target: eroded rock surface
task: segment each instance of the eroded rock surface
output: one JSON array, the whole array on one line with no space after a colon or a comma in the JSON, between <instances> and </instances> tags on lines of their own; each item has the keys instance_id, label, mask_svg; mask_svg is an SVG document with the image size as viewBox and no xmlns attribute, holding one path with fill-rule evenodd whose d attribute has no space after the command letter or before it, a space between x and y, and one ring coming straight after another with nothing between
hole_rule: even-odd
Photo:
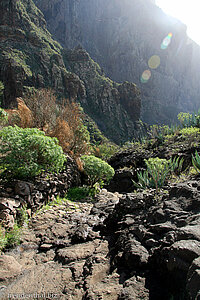
<instances>
[{"instance_id":1,"label":"eroded rock surface","mask_svg":"<svg viewBox=\"0 0 200 300\"><path fill-rule=\"evenodd\" d=\"M172 298L194 300L198 299L200 291L199 263L200 251L200 242L199 238L200 228L200 182L198 178L188 182L175 184L169 188L169 192L159 196L155 194L155 190L150 190L145 192L124 194L112 193L104 189L97 196L94 204L85 202L81 203L64 202L58 206L54 206L33 216L28 225L24 227L22 244L1 256L1 295L2 299L6 299L8 293L43 293L48 291L57 294L60 299L101 299L120 300L159 299L168 300ZM4 259L16 262L11 266L15 269L11 277L3 264Z\"/></svg>"}]
</instances>

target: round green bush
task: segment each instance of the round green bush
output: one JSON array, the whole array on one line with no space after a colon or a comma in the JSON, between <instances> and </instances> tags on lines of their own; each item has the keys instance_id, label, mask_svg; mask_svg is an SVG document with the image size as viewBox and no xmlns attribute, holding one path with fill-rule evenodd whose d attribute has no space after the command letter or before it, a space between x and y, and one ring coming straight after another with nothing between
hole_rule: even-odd
<instances>
[{"instance_id":1,"label":"round green bush","mask_svg":"<svg viewBox=\"0 0 200 300\"><path fill-rule=\"evenodd\" d=\"M91 156L87 155L80 157L84 164L84 171L88 177L90 185L92 186L96 183L107 182L109 182L114 175L115 171L114 170L109 164L102 160L92 155Z\"/></svg>"},{"instance_id":2,"label":"round green bush","mask_svg":"<svg viewBox=\"0 0 200 300\"><path fill-rule=\"evenodd\" d=\"M43 171L58 172L62 169L65 159L66 159L62 149L58 144L58 139L45 136L44 132L34 128L27 128L23 129L16 126L14 127L9 126L0 130L0 169L4 169L4 172L0 175L4 174L11 176L15 178L22 178L33 177L39 174Z\"/></svg>"}]
</instances>

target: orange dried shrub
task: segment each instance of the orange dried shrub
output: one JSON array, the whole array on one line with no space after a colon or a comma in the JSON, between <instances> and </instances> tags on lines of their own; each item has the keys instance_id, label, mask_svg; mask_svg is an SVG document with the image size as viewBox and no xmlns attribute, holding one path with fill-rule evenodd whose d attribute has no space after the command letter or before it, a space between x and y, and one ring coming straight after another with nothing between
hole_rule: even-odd
<instances>
[{"instance_id":1,"label":"orange dried shrub","mask_svg":"<svg viewBox=\"0 0 200 300\"><path fill-rule=\"evenodd\" d=\"M65 148L65 151L72 154L73 157L78 157L82 154L86 154L88 152L89 144L89 134L87 130L83 124L82 117L82 113L78 104L65 99L64 99L61 106L60 105L59 116L60 120L67 122L72 133L69 140L69 136L70 135L66 135L66 139L68 140L68 148ZM54 136L58 138L60 142L60 140L59 136L53 132ZM63 135L63 139L64 141L64 137ZM65 131L66 133L67 134L67 131Z\"/></svg>"},{"instance_id":2,"label":"orange dried shrub","mask_svg":"<svg viewBox=\"0 0 200 300\"><path fill-rule=\"evenodd\" d=\"M19 113L17 109L5 109L5 110L8 115L8 125L12 126L17 125L19 126L20 124L20 118Z\"/></svg>"},{"instance_id":3,"label":"orange dried shrub","mask_svg":"<svg viewBox=\"0 0 200 300\"><path fill-rule=\"evenodd\" d=\"M92 150L92 154L95 156L100 158L101 156L99 147L94 146Z\"/></svg>"},{"instance_id":4,"label":"orange dried shrub","mask_svg":"<svg viewBox=\"0 0 200 300\"><path fill-rule=\"evenodd\" d=\"M56 125L54 129L50 134L51 137L56 137L59 141L60 146L62 147L64 151L70 153L71 149L70 151L71 146L70 145L70 141L73 140L73 132L68 124L65 120L62 120L59 116L56 121Z\"/></svg>"},{"instance_id":5,"label":"orange dried shrub","mask_svg":"<svg viewBox=\"0 0 200 300\"><path fill-rule=\"evenodd\" d=\"M33 120L32 113L28 107L27 107L22 98L17 98L18 108L16 109L5 109L8 115L8 125L14 126L15 125L16 125L23 128L28 128L32 127Z\"/></svg>"},{"instance_id":6,"label":"orange dried shrub","mask_svg":"<svg viewBox=\"0 0 200 300\"><path fill-rule=\"evenodd\" d=\"M64 151L68 153L74 157L78 157L82 154L88 153L89 143L89 134L86 128L83 124L82 117L82 113L80 108L78 104L65 99L62 102L59 106L56 102L56 97L54 91L50 89L40 89L42 90L35 91L24 99L24 101L20 98L18 98L18 110L16 111L19 121L17 125L23 127L34 127L43 130L48 135L52 137L56 137L59 141L60 146L62 147Z\"/></svg>"},{"instance_id":7,"label":"orange dried shrub","mask_svg":"<svg viewBox=\"0 0 200 300\"><path fill-rule=\"evenodd\" d=\"M31 93L25 98L25 102L32 114L33 119L33 123L32 126L39 129L43 130L47 133L49 132L55 127L56 123L56 115L57 109L56 98L57 100L55 93L52 89L48 88L50 89L45 89L35 90Z\"/></svg>"},{"instance_id":8,"label":"orange dried shrub","mask_svg":"<svg viewBox=\"0 0 200 300\"><path fill-rule=\"evenodd\" d=\"M33 124L33 116L31 110L27 107L22 98L17 98L18 108L18 112L20 119L20 127L25 128L31 128Z\"/></svg>"},{"instance_id":9,"label":"orange dried shrub","mask_svg":"<svg viewBox=\"0 0 200 300\"><path fill-rule=\"evenodd\" d=\"M81 161L80 157L76 157L75 160L79 171L83 172L84 168L84 166L82 160Z\"/></svg>"}]
</instances>

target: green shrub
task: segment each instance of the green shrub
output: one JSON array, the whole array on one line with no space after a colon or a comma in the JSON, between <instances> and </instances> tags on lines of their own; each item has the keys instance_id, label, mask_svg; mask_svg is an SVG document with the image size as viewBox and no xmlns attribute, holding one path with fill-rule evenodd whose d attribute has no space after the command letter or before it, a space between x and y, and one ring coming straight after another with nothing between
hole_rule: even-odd
<instances>
[{"instance_id":1,"label":"green shrub","mask_svg":"<svg viewBox=\"0 0 200 300\"><path fill-rule=\"evenodd\" d=\"M182 136L184 137L193 136L193 137L198 135L199 133L200 135L200 128L192 127L186 127L188 128L184 128L180 130L180 134L184 135Z\"/></svg>"},{"instance_id":2,"label":"green shrub","mask_svg":"<svg viewBox=\"0 0 200 300\"><path fill-rule=\"evenodd\" d=\"M8 121L8 116L5 110L1 108L0 109L0 125L3 125L7 123Z\"/></svg>"},{"instance_id":3,"label":"green shrub","mask_svg":"<svg viewBox=\"0 0 200 300\"><path fill-rule=\"evenodd\" d=\"M162 187L166 183L167 179L171 173L177 169L181 170L183 162L183 159L176 158L168 160L164 159L161 159L157 157L155 158L150 158L146 160L145 161L147 168L144 172L139 172L137 173L138 179L138 183L137 183L133 181L134 185L139 188L155 188L158 192L158 188Z\"/></svg>"},{"instance_id":4,"label":"green shrub","mask_svg":"<svg viewBox=\"0 0 200 300\"><path fill-rule=\"evenodd\" d=\"M177 116L177 117L179 121L183 127L186 127L187 124L189 124L192 117L192 114L188 113L186 113L180 112Z\"/></svg>"},{"instance_id":5,"label":"green shrub","mask_svg":"<svg viewBox=\"0 0 200 300\"><path fill-rule=\"evenodd\" d=\"M115 171L114 170L109 164L102 160L92 155L91 156L85 155L81 157L81 159L84 164L84 171L88 177L89 182L90 186L94 186L97 182L98 183L103 185L104 182L109 182L114 175Z\"/></svg>"},{"instance_id":6,"label":"green shrub","mask_svg":"<svg viewBox=\"0 0 200 300\"><path fill-rule=\"evenodd\" d=\"M177 117L178 117L178 119L183 127L200 127L200 108L197 113L192 113L194 114L180 112Z\"/></svg>"},{"instance_id":7,"label":"green shrub","mask_svg":"<svg viewBox=\"0 0 200 300\"><path fill-rule=\"evenodd\" d=\"M5 236L5 233L2 228L0 224L0 251L4 249L6 246L7 240Z\"/></svg>"},{"instance_id":8,"label":"green shrub","mask_svg":"<svg viewBox=\"0 0 200 300\"><path fill-rule=\"evenodd\" d=\"M21 232L21 231L18 225L16 223L13 228L14 229L12 229L5 234L6 239L7 243L6 241L6 247L8 248L19 245L20 244Z\"/></svg>"},{"instance_id":9,"label":"green shrub","mask_svg":"<svg viewBox=\"0 0 200 300\"><path fill-rule=\"evenodd\" d=\"M21 230L17 224L14 224L13 228L7 231L3 230L1 226L0 227L0 251L1 251L6 248L10 248L14 246L16 246L20 244L21 234Z\"/></svg>"},{"instance_id":10,"label":"green shrub","mask_svg":"<svg viewBox=\"0 0 200 300\"><path fill-rule=\"evenodd\" d=\"M113 144L106 142L108 143L103 143L99 145L96 147L95 156L96 156L104 160L107 160L108 159L116 153L120 149L117 145Z\"/></svg>"},{"instance_id":11,"label":"green shrub","mask_svg":"<svg viewBox=\"0 0 200 300\"><path fill-rule=\"evenodd\" d=\"M58 144L58 139L45 136L45 133L37 129L31 128L27 128L23 129L16 126L14 127L9 126L4 128L0 132L0 162L1 168L6 168L6 170L2 173L16 178L20 178L33 177L39 174L43 171L58 172L63 166L65 160L65 156L62 149Z\"/></svg>"}]
</instances>

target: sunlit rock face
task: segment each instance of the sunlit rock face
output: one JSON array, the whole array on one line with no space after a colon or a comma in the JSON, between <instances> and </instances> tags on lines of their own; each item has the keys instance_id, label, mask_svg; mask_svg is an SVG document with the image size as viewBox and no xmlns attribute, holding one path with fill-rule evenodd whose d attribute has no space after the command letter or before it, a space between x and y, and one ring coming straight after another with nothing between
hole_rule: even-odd
<instances>
[{"instance_id":1,"label":"sunlit rock face","mask_svg":"<svg viewBox=\"0 0 200 300\"><path fill-rule=\"evenodd\" d=\"M176 116L179 111L192 111L196 109L200 106L200 87L199 82L200 60L200 48L186 36L186 26L177 20L167 16L155 5L154 1L146 0L83 0L34 0L44 13L49 29L60 43L69 49L81 44L97 62L101 65L108 76L117 82L121 82L125 80L136 83L140 88L142 92L142 119L150 123L163 122L167 123L176 119ZM152 56L157 56L157 64L150 62Z\"/></svg>"}]
</instances>

